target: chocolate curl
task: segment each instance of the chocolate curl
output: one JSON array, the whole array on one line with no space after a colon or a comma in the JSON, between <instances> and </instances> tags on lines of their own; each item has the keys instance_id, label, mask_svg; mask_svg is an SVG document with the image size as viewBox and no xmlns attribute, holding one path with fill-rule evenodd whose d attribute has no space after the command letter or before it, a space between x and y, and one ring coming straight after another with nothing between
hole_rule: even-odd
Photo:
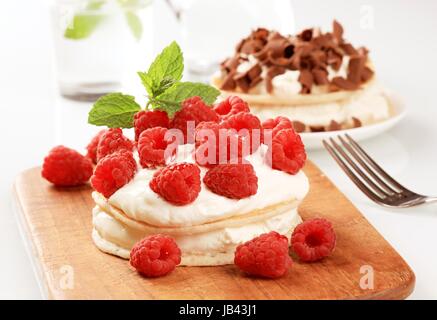
<instances>
[{"instance_id":1,"label":"chocolate curl","mask_svg":"<svg viewBox=\"0 0 437 320\"><path fill-rule=\"evenodd\" d=\"M310 126L310 131L313 132L325 132L326 130L324 126Z\"/></svg>"},{"instance_id":2,"label":"chocolate curl","mask_svg":"<svg viewBox=\"0 0 437 320\"><path fill-rule=\"evenodd\" d=\"M313 36L313 29L311 28L312 29L307 29L302 31L298 36L299 39L305 42L308 42L312 40Z\"/></svg>"},{"instance_id":3,"label":"chocolate curl","mask_svg":"<svg viewBox=\"0 0 437 320\"><path fill-rule=\"evenodd\" d=\"M300 73L298 80L301 83L302 87L300 93L303 94L308 94L312 91L311 90L313 82L313 76L310 70L301 70Z\"/></svg>"},{"instance_id":4,"label":"chocolate curl","mask_svg":"<svg viewBox=\"0 0 437 320\"><path fill-rule=\"evenodd\" d=\"M340 48L343 49L343 50L346 54L350 56L359 55L358 50L355 49L352 45L353 44L347 43L342 43L341 45L340 43Z\"/></svg>"},{"instance_id":5,"label":"chocolate curl","mask_svg":"<svg viewBox=\"0 0 437 320\"><path fill-rule=\"evenodd\" d=\"M226 91L232 91L236 89L237 85L237 84L234 79L235 73L235 71L233 71L226 75L222 83L220 89Z\"/></svg>"},{"instance_id":6,"label":"chocolate curl","mask_svg":"<svg viewBox=\"0 0 437 320\"><path fill-rule=\"evenodd\" d=\"M331 82L330 85L330 91L337 91L340 89L349 91L358 89L358 85L342 77L334 77Z\"/></svg>"},{"instance_id":7,"label":"chocolate curl","mask_svg":"<svg viewBox=\"0 0 437 320\"><path fill-rule=\"evenodd\" d=\"M252 88L258 84L262 79L261 77L262 69L259 63L257 63L244 73L238 74L233 78L236 83L241 89L242 91L246 93Z\"/></svg>"},{"instance_id":8,"label":"chocolate curl","mask_svg":"<svg viewBox=\"0 0 437 320\"><path fill-rule=\"evenodd\" d=\"M297 121L292 121L292 125L294 129L297 133L301 133L306 131L306 126L303 122Z\"/></svg>"},{"instance_id":9,"label":"chocolate curl","mask_svg":"<svg viewBox=\"0 0 437 320\"><path fill-rule=\"evenodd\" d=\"M374 74L374 71L369 68L370 67L365 66L362 71L361 76L361 80L362 82L366 82L372 78Z\"/></svg>"},{"instance_id":10,"label":"chocolate curl","mask_svg":"<svg viewBox=\"0 0 437 320\"><path fill-rule=\"evenodd\" d=\"M286 72L286 68L277 66L273 66L268 69L265 81L266 81L266 89L268 93L272 93L274 88L273 87L272 81L274 77L275 77Z\"/></svg>"},{"instance_id":11,"label":"chocolate curl","mask_svg":"<svg viewBox=\"0 0 437 320\"><path fill-rule=\"evenodd\" d=\"M263 40L261 41L266 41L270 34L270 31L264 28L258 28L252 33L252 37L256 39Z\"/></svg>"},{"instance_id":12,"label":"chocolate curl","mask_svg":"<svg viewBox=\"0 0 437 320\"><path fill-rule=\"evenodd\" d=\"M238 56L234 56L234 57L226 59L221 65L222 69L223 69L228 73L230 73L232 71L236 70L240 63L240 59Z\"/></svg>"},{"instance_id":13,"label":"chocolate curl","mask_svg":"<svg viewBox=\"0 0 437 320\"><path fill-rule=\"evenodd\" d=\"M336 43L341 43L343 39L343 34L344 30L342 26L338 21L334 20L333 23L333 33L334 39L338 42Z\"/></svg>"},{"instance_id":14,"label":"chocolate curl","mask_svg":"<svg viewBox=\"0 0 437 320\"><path fill-rule=\"evenodd\" d=\"M330 50L327 54L327 60L326 60L328 64L329 65L336 71L338 71L340 69L342 62L343 57L339 54L338 53L333 51L334 50Z\"/></svg>"},{"instance_id":15,"label":"chocolate curl","mask_svg":"<svg viewBox=\"0 0 437 320\"><path fill-rule=\"evenodd\" d=\"M316 84L317 85L325 85L329 84L328 73L326 70L322 69L315 69L311 71L314 79L314 81Z\"/></svg>"},{"instance_id":16,"label":"chocolate curl","mask_svg":"<svg viewBox=\"0 0 437 320\"><path fill-rule=\"evenodd\" d=\"M347 80L355 84L359 84L361 81L361 77L364 67L365 62L365 58L361 56L354 56L352 57L351 57L348 65L348 69Z\"/></svg>"},{"instance_id":17,"label":"chocolate curl","mask_svg":"<svg viewBox=\"0 0 437 320\"><path fill-rule=\"evenodd\" d=\"M250 79L248 78L246 73L241 73L243 74L239 74L234 77L234 80L239 88L245 93L246 93L249 91L250 87Z\"/></svg>"},{"instance_id":18,"label":"chocolate curl","mask_svg":"<svg viewBox=\"0 0 437 320\"><path fill-rule=\"evenodd\" d=\"M353 117L352 116L353 126L355 128L357 128L362 126L362 124L361 120L357 119L359 118Z\"/></svg>"},{"instance_id":19,"label":"chocolate curl","mask_svg":"<svg viewBox=\"0 0 437 320\"><path fill-rule=\"evenodd\" d=\"M327 131L337 131L342 129L342 128L341 124L340 124L334 120L332 120L329 125L327 129Z\"/></svg>"}]
</instances>

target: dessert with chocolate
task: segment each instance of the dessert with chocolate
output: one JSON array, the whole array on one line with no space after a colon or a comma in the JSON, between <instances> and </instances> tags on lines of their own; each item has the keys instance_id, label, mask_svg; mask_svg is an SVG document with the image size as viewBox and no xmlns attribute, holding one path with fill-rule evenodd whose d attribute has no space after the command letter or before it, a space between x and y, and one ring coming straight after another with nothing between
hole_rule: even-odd
<instances>
[{"instance_id":1,"label":"dessert with chocolate","mask_svg":"<svg viewBox=\"0 0 437 320\"><path fill-rule=\"evenodd\" d=\"M251 105L251 110L263 119L285 116L294 120L295 129L300 132L309 132L332 131L362 126L385 120L391 116L392 108L384 90L376 79L375 71L366 48L354 46L343 37L343 27L335 20L331 32L323 32L318 28L306 29L296 35L283 35L277 32L261 28L254 31L237 45L235 55L222 62L220 71L212 79L213 84L222 90L223 96L233 95L237 93Z\"/></svg>"}]
</instances>

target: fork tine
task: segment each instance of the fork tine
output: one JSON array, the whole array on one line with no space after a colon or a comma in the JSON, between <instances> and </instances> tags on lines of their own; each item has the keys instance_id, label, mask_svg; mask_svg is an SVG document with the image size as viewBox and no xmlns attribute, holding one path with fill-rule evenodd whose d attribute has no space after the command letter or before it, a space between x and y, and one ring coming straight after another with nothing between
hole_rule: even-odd
<instances>
[{"instance_id":1,"label":"fork tine","mask_svg":"<svg viewBox=\"0 0 437 320\"><path fill-rule=\"evenodd\" d=\"M342 136L338 136L339 139L343 145L349 152L352 156L361 166L383 189L391 195L395 194L398 192L392 188L377 175L366 163L362 158L355 150Z\"/></svg>"},{"instance_id":2,"label":"fork tine","mask_svg":"<svg viewBox=\"0 0 437 320\"><path fill-rule=\"evenodd\" d=\"M378 203L382 203L382 199L366 186L350 169L346 164L339 156L336 152L329 144L327 141L323 140L323 142L324 146L334 159L339 165L342 169L355 184L360 190L372 200Z\"/></svg>"},{"instance_id":3,"label":"fork tine","mask_svg":"<svg viewBox=\"0 0 437 320\"><path fill-rule=\"evenodd\" d=\"M330 138L331 143L334 147L353 169L371 188L384 198L389 196L389 195L371 180L356 164L344 150L333 138Z\"/></svg>"},{"instance_id":4,"label":"fork tine","mask_svg":"<svg viewBox=\"0 0 437 320\"><path fill-rule=\"evenodd\" d=\"M346 137L354 148L358 151L371 166L384 178L390 183L400 190L403 191L407 191L411 192L411 191L392 178L389 174L376 163L360 146L352 137L347 134L346 133Z\"/></svg>"}]
</instances>

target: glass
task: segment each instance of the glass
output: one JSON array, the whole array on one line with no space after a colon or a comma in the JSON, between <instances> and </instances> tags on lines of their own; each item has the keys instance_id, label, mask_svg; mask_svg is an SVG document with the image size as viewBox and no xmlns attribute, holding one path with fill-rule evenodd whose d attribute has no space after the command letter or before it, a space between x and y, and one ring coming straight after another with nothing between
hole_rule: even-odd
<instances>
[{"instance_id":1,"label":"glass","mask_svg":"<svg viewBox=\"0 0 437 320\"><path fill-rule=\"evenodd\" d=\"M123 82L124 75L132 69L136 56L140 52L143 38L149 43L153 43L151 39L145 39L151 37L152 23L151 0L59 0L51 2L51 8L54 36L57 75L60 93L65 97L77 100L94 101L101 95L118 90ZM145 55L142 51L143 61Z\"/></svg>"},{"instance_id":2,"label":"glass","mask_svg":"<svg viewBox=\"0 0 437 320\"><path fill-rule=\"evenodd\" d=\"M182 44L189 70L193 73L202 74L207 74L217 70L219 63L226 57L232 55L235 47L242 38L248 36L252 30L261 27L273 29L286 33L295 33L294 14L290 0L166 0L181 24L182 38Z\"/></svg>"}]
</instances>

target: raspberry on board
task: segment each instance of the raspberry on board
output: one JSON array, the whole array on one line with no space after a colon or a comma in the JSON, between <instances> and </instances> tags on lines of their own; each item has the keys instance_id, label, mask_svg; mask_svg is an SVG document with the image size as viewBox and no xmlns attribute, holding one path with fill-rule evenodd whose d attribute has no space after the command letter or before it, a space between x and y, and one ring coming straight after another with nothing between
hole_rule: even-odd
<instances>
[{"instance_id":1,"label":"raspberry on board","mask_svg":"<svg viewBox=\"0 0 437 320\"><path fill-rule=\"evenodd\" d=\"M330 255L335 248L336 240L336 235L331 223L327 220L322 218L316 218L314 219L308 220L298 225L293 232L291 239L291 245L292 249L297 255L302 262L313 262L324 258Z\"/></svg>"},{"instance_id":2,"label":"raspberry on board","mask_svg":"<svg viewBox=\"0 0 437 320\"><path fill-rule=\"evenodd\" d=\"M278 278L284 276L292 265L292 260L289 255L288 242L288 238L274 231L261 235L249 241L238 246L235 251L234 262L239 269L250 275L271 278Z\"/></svg>"},{"instance_id":3,"label":"raspberry on board","mask_svg":"<svg viewBox=\"0 0 437 320\"><path fill-rule=\"evenodd\" d=\"M241 112L250 112L250 109L247 103L237 96L229 96L224 100L219 103L214 107L214 111L223 119L225 119L232 115L234 115Z\"/></svg>"},{"instance_id":4,"label":"raspberry on board","mask_svg":"<svg viewBox=\"0 0 437 320\"><path fill-rule=\"evenodd\" d=\"M167 201L175 205L185 205L194 201L198 196L201 190L200 171L197 165L189 163L178 163L180 164L175 164L159 169L154 175L149 185L152 190Z\"/></svg>"},{"instance_id":5,"label":"raspberry on board","mask_svg":"<svg viewBox=\"0 0 437 320\"><path fill-rule=\"evenodd\" d=\"M147 129L156 127L169 128L170 122L168 115L165 111L153 110L145 110L135 113L134 120L135 141L138 141L141 133L142 132Z\"/></svg>"},{"instance_id":6,"label":"raspberry on board","mask_svg":"<svg viewBox=\"0 0 437 320\"><path fill-rule=\"evenodd\" d=\"M141 134L139 138L137 146L140 160L140 163L143 168L147 168L165 165L167 158L174 156L176 152L176 148L169 147L172 143L172 141L166 141L165 136L168 130L168 129L160 127L145 129Z\"/></svg>"},{"instance_id":7,"label":"raspberry on board","mask_svg":"<svg viewBox=\"0 0 437 320\"><path fill-rule=\"evenodd\" d=\"M108 155L99 161L95 168L94 173L91 179L91 184L93 188L107 198L108 198L118 190L132 180L137 170L137 165L135 160L133 157L132 152L125 150L120 150Z\"/></svg>"},{"instance_id":8,"label":"raspberry on board","mask_svg":"<svg viewBox=\"0 0 437 320\"><path fill-rule=\"evenodd\" d=\"M297 174L303 167L307 158L305 148L300 136L292 129L282 129L274 137L266 155L266 162L274 169L280 170L292 174Z\"/></svg>"},{"instance_id":9,"label":"raspberry on board","mask_svg":"<svg viewBox=\"0 0 437 320\"><path fill-rule=\"evenodd\" d=\"M72 149L62 146L58 146L53 148L45 158L43 164L41 173L44 178L55 185L64 187L77 186L88 182L93 172L93 165L91 159Z\"/></svg>"},{"instance_id":10,"label":"raspberry on board","mask_svg":"<svg viewBox=\"0 0 437 320\"><path fill-rule=\"evenodd\" d=\"M181 251L174 239L169 236L160 234L149 236L136 243L131 250L130 255L130 264L141 274L147 277L158 277L166 275L173 271L177 265L179 265L181 261Z\"/></svg>"},{"instance_id":11,"label":"raspberry on board","mask_svg":"<svg viewBox=\"0 0 437 320\"><path fill-rule=\"evenodd\" d=\"M258 187L258 179L252 165L250 164L219 164L208 170L203 179L206 186L214 193L233 199L242 199L256 194Z\"/></svg>"},{"instance_id":12,"label":"raspberry on board","mask_svg":"<svg viewBox=\"0 0 437 320\"><path fill-rule=\"evenodd\" d=\"M103 134L108 130L104 129L100 131L95 135L87 146L86 148L87 150L87 157L91 159L95 165L97 162L97 150L98 144Z\"/></svg>"},{"instance_id":13,"label":"raspberry on board","mask_svg":"<svg viewBox=\"0 0 437 320\"><path fill-rule=\"evenodd\" d=\"M200 97L196 96L188 99L183 102L180 110L176 112L173 119L171 123L172 128L181 130L184 136L186 143L194 143L194 132L191 132L188 136L188 125L191 121L193 126L193 131L198 124L204 121L207 122L219 122L219 117L213 109L205 104Z\"/></svg>"},{"instance_id":14,"label":"raspberry on board","mask_svg":"<svg viewBox=\"0 0 437 320\"><path fill-rule=\"evenodd\" d=\"M104 133L100 139L97 149L97 161L98 161L108 155L117 151L122 150L132 151L134 146L133 142L129 139L123 135L122 129L118 128L110 128Z\"/></svg>"}]
</instances>

